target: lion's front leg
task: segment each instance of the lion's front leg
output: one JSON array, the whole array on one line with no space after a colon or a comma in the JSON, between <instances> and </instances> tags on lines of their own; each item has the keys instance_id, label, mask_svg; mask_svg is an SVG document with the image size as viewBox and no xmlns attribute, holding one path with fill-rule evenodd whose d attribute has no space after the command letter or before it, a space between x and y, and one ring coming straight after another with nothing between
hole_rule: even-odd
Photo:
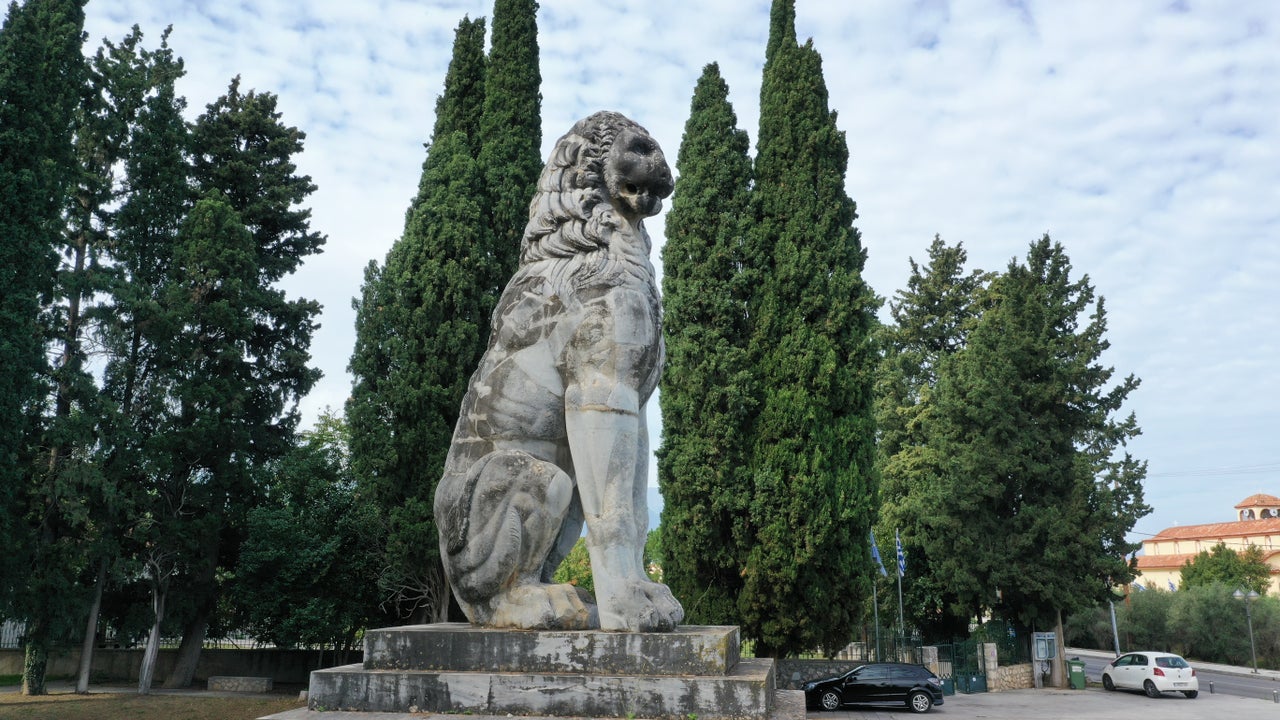
<instances>
[{"instance_id":1,"label":"lion's front leg","mask_svg":"<svg viewBox=\"0 0 1280 720\"><path fill-rule=\"evenodd\" d=\"M646 498L648 449L647 432L642 407L636 390L605 375L590 373L580 383L566 389L566 427L588 532L587 536L601 629L636 631L665 631L673 629L683 618L683 609L666 586L649 580L642 562L648 519Z\"/></svg>"},{"instance_id":2,"label":"lion's front leg","mask_svg":"<svg viewBox=\"0 0 1280 720\"><path fill-rule=\"evenodd\" d=\"M649 439L644 416L644 402L652 388L655 366L662 356L657 324L648 297L636 292L616 291L595 307L596 313L588 313L578 335L570 375L573 380L564 387L564 422L588 533L586 538L602 630L672 630L686 614L667 587L650 579L644 568L644 545L649 526L649 513L645 497L648 486Z\"/></svg>"}]
</instances>

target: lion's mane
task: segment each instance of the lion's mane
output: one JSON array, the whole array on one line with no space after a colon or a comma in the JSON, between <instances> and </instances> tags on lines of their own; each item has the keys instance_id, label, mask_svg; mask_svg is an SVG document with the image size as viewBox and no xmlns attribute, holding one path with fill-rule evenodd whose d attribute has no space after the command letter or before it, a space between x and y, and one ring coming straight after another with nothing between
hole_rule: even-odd
<instances>
[{"instance_id":1,"label":"lion's mane","mask_svg":"<svg viewBox=\"0 0 1280 720\"><path fill-rule=\"evenodd\" d=\"M605 180L605 164L616 135L625 128L644 129L618 112L603 111L582 119L558 140L538 181L536 192L530 204L529 219L522 240L520 261L522 265L550 258L566 258L608 247L609 230L617 228L621 221L613 210Z\"/></svg>"}]
</instances>

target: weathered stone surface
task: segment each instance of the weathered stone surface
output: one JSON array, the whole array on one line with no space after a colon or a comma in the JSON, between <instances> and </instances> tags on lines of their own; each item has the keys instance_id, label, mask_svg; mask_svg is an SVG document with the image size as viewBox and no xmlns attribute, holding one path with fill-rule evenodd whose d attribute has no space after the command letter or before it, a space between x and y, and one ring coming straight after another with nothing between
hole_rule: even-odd
<instances>
[{"instance_id":1,"label":"weathered stone surface","mask_svg":"<svg viewBox=\"0 0 1280 720\"><path fill-rule=\"evenodd\" d=\"M389 712L462 712L475 714L659 718L685 720L690 714L704 720L764 719L772 713L774 693L773 661L746 658L724 676L623 676L603 674L543 674L365 670L360 664L318 671L312 674L309 706L314 709Z\"/></svg>"},{"instance_id":2,"label":"weathered stone surface","mask_svg":"<svg viewBox=\"0 0 1280 720\"><path fill-rule=\"evenodd\" d=\"M268 677L226 676L210 676L207 681L207 690L213 691L256 693L270 692L273 688L273 679Z\"/></svg>"},{"instance_id":3,"label":"weathered stone surface","mask_svg":"<svg viewBox=\"0 0 1280 720\"><path fill-rule=\"evenodd\" d=\"M785 695L777 702L774 660L741 658L737 627L683 627L666 633L616 633L601 631L535 631L486 629L458 623L371 630L366 635L365 663L312 672L308 706L313 710L379 713L464 713L468 715L647 718L717 720L799 720L803 715L803 698L797 718L795 698Z\"/></svg>"},{"instance_id":4,"label":"weathered stone surface","mask_svg":"<svg viewBox=\"0 0 1280 720\"><path fill-rule=\"evenodd\" d=\"M683 626L670 633L615 633L599 631L531 631L479 628L463 623L443 623L368 630L365 635L365 663L367 669L547 673L597 673L627 675L724 675L740 660L740 640L737 626Z\"/></svg>"},{"instance_id":5,"label":"weathered stone surface","mask_svg":"<svg viewBox=\"0 0 1280 720\"><path fill-rule=\"evenodd\" d=\"M576 123L557 143L540 178L522 241L520 267L507 285L494 311L489 344L464 398L434 505L445 569L458 602L473 624L532 629L600 629L637 632L670 631L683 619L683 609L666 586L649 580L641 559L648 528L646 500L649 449L644 406L657 385L663 364L660 299L650 258L652 244L642 220L657 213L674 184L662 150L645 129L618 113L600 112ZM570 585L551 583L554 572L580 534L585 521L596 597Z\"/></svg>"}]
</instances>

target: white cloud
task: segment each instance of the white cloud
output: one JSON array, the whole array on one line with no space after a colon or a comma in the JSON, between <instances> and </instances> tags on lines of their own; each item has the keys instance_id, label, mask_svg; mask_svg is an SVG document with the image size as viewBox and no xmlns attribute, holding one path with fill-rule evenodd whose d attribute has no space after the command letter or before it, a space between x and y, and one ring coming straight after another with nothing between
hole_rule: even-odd
<instances>
[{"instance_id":1,"label":"white cloud","mask_svg":"<svg viewBox=\"0 0 1280 720\"><path fill-rule=\"evenodd\" d=\"M797 0L797 31L822 53L830 98L850 146L849 186L869 256L866 276L878 293L888 297L906 281L908 256L922 257L933 234L966 244L973 266L1000 270L1045 231L1066 246L1077 273L1088 273L1107 302L1112 347L1105 360L1144 381L1130 404L1145 432L1134 451L1151 462L1148 498L1157 510L1138 530L1227 519L1235 502L1256 491L1277 492L1280 463L1273 436L1280 423L1280 247L1280 6L1268 0L1170 3L1155 0L1009 3L1001 0L870 0L853 4ZM171 44L188 65L181 88L196 115L239 73L243 87L278 93L284 120L309 134L298 166L315 180L313 227L329 236L329 245L288 282L289 293L319 299L326 308L312 351L327 377L303 406L309 415L342 404L350 386L345 370L353 339L351 303L368 260L381 260L402 229L404 209L414 192L458 20L491 16L491 2L479 0L284 3L278 0L232 3L179 0L96 0L87 6L91 46L139 23L153 45L165 25L174 24ZM620 109L648 128L675 159L696 78L708 62L719 62L741 125L755 139L769 4L766 0L589 4L544 0L539 14L545 150L578 118L600 108ZM1222 477L1188 478L1174 473L1217 467ZM1269 465L1270 474L1225 474L1244 465Z\"/></svg>"}]
</instances>

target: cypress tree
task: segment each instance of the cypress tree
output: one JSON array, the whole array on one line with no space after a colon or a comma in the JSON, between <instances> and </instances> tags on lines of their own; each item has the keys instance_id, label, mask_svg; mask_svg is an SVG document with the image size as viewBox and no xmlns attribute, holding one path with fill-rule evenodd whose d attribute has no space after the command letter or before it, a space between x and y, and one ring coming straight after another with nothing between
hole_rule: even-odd
<instances>
[{"instance_id":1,"label":"cypress tree","mask_svg":"<svg viewBox=\"0 0 1280 720\"><path fill-rule=\"evenodd\" d=\"M687 623L716 625L738 623L737 601L743 584L740 572L747 542L745 521L750 489L748 465L751 416L755 409L756 386L747 357L748 320L747 300L756 279L745 271L744 236L748 226L752 171L747 133L736 127L737 119L728 99L728 88L714 62L706 67L697 83L677 160L678 180L665 229L663 295L667 358L660 394L664 436L658 454L658 478L664 501L660 531L664 549L663 578L685 607Z\"/></svg>"},{"instance_id":2,"label":"cypress tree","mask_svg":"<svg viewBox=\"0 0 1280 720\"><path fill-rule=\"evenodd\" d=\"M459 24L444 92L437 102L436 124L416 196L407 212L404 233L391 249L382 268L369 265L357 310L357 343L350 365L356 383L346 410L352 430L352 457L356 475L371 489L388 522L385 565L379 581L402 615L425 613L441 621L448 607L447 589L438 553L438 534L432 510L435 487L441 474L467 380L484 350L490 314L496 301L497 258L486 248L483 178L475 151L480 144L475 120L485 73L483 20L464 20Z\"/></svg>"},{"instance_id":3,"label":"cypress tree","mask_svg":"<svg viewBox=\"0 0 1280 720\"><path fill-rule=\"evenodd\" d=\"M878 300L860 276L866 258L857 229L855 206L843 187L848 155L844 134L836 128L835 114L828 109L820 57L810 42L802 47L795 40L793 0L776 0L772 8L770 37L764 71L754 199L756 224L749 259L759 264L761 281L749 307L754 324L749 355L758 367L762 404L756 420L751 468L755 485L749 515L755 542L744 568L745 587L739 601L745 635L756 639L758 653L783 656L820 646L831 653L852 639L872 572L867 540L876 505L872 388L876 354L872 337Z\"/></svg>"},{"instance_id":4,"label":"cypress tree","mask_svg":"<svg viewBox=\"0 0 1280 720\"><path fill-rule=\"evenodd\" d=\"M72 139L86 74L83 52L84 0L30 0L24 4L11 3L0 36L0 363L5 368L0 385L0 408L6 419L0 432L0 539L7 549L0 564L0 608L28 621L23 693L45 694L44 674L57 612L54 607L68 598L50 594L68 590L55 563L65 561L68 509L58 498L55 473L47 472L48 455L35 449L42 426L41 397L51 380L44 354L50 327L42 313L56 289L57 249L61 247L71 192L78 175Z\"/></svg>"},{"instance_id":5,"label":"cypress tree","mask_svg":"<svg viewBox=\"0 0 1280 720\"><path fill-rule=\"evenodd\" d=\"M182 114L187 103L175 93L175 82L183 73L183 64L167 45L168 29L163 33L159 50L142 49L137 28L119 45L107 44L94 61L116 80L110 83L113 107L133 107L133 118L119 118L125 182L114 193L120 207L106 219L112 263L102 269L106 282L103 302L95 308L94 328L102 355L102 418L99 429L99 459L104 478L104 499L95 507L102 536L97 552L98 572L96 594L101 599L109 584L107 570L121 555L144 554L146 533L140 531L140 519L161 516L165 508L157 502L165 453L152 442L167 422L173 406L171 360L160 347L171 339L167 333L154 330L165 309L164 293L181 224L191 204L188 128ZM78 691L87 692L99 604L91 605L82 652Z\"/></svg>"},{"instance_id":6,"label":"cypress tree","mask_svg":"<svg viewBox=\"0 0 1280 720\"><path fill-rule=\"evenodd\" d=\"M495 0L491 44L480 127L482 145L479 157L486 193L490 251L497 259L493 275L484 279L493 287L494 302L518 265L519 246L528 217L528 208L543 164L541 156L541 82L536 15L539 4L534 0Z\"/></svg>"}]
</instances>

